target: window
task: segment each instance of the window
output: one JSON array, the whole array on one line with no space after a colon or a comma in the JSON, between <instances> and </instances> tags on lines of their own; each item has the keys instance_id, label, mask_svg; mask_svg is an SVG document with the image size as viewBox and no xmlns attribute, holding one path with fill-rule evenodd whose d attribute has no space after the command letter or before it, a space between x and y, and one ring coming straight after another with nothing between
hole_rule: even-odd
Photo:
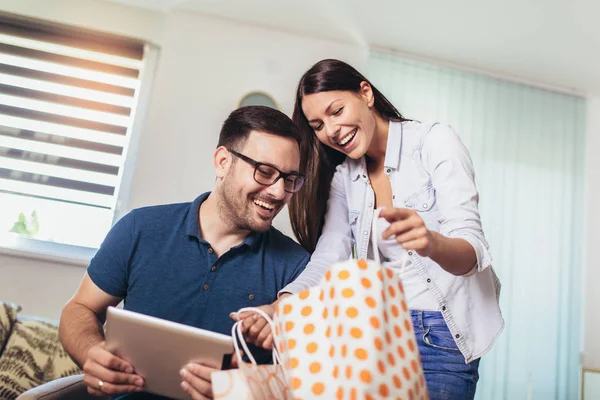
<instances>
[{"instance_id":1,"label":"window","mask_svg":"<svg viewBox=\"0 0 600 400\"><path fill-rule=\"evenodd\" d=\"M124 167L131 139L144 69L147 63L149 46L139 41L38 21L0 14L0 246L26 237L46 246L48 242L92 248L97 248L112 225L123 179Z\"/></svg>"}]
</instances>

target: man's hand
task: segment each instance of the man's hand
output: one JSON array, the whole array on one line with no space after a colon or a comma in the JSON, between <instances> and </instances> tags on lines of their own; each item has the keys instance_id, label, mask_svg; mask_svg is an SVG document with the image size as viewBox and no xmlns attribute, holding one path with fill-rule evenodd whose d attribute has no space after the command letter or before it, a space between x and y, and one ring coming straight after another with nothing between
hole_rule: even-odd
<instances>
[{"instance_id":1,"label":"man's hand","mask_svg":"<svg viewBox=\"0 0 600 400\"><path fill-rule=\"evenodd\" d=\"M135 374L133 366L126 361L110 353L105 347L105 342L101 343L90 348L87 354L87 358L83 366L84 374L84 381L90 394L97 396L113 395L132 392L138 392L143 390L144 381L140 376Z\"/></svg>"},{"instance_id":2,"label":"man's hand","mask_svg":"<svg viewBox=\"0 0 600 400\"><path fill-rule=\"evenodd\" d=\"M183 379L181 386L184 391L194 400L200 400L213 399L212 385L211 378L211 373L219 370L199 363L190 363L180 371L180 374Z\"/></svg>"}]
</instances>

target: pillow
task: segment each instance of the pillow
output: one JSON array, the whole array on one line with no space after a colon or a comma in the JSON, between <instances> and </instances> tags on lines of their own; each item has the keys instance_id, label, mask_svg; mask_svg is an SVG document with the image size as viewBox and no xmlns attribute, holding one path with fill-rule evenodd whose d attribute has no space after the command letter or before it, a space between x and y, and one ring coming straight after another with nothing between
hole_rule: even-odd
<instances>
[{"instance_id":1,"label":"pillow","mask_svg":"<svg viewBox=\"0 0 600 400\"><path fill-rule=\"evenodd\" d=\"M10 335L14 324L16 320L17 313L21 310L20 306L12 303L6 302L0 302L0 356L3 350Z\"/></svg>"},{"instance_id":2,"label":"pillow","mask_svg":"<svg viewBox=\"0 0 600 400\"><path fill-rule=\"evenodd\" d=\"M51 322L30 318L20 318L14 325L12 334L7 342L4 352L0 357L0 398L11 400L27 390L55 379L81 373L79 368L66 353L59 341L57 325Z\"/></svg>"}]
</instances>

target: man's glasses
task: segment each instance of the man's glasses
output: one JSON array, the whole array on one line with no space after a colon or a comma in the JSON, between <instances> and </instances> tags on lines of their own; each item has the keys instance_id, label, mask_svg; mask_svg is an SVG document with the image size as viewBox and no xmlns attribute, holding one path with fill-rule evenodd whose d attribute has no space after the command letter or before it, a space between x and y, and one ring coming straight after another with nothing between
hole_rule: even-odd
<instances>
[{"instance_id":1,"label":"man's glasses","mask_svg":"<svg viewBox=\"0 0 600 400\"><path fill-rule=\"evenodd\" d=\"M284 190L289 193L294 193L299 191L305 182L305 176L298 173L285 173L270 165L256 161L249 157L228 148L229 152L244 161L254 166L254 180L258 183L265 186L270 186L276 183L281 177L284 181Z\"/></svg>"}]
</instances>

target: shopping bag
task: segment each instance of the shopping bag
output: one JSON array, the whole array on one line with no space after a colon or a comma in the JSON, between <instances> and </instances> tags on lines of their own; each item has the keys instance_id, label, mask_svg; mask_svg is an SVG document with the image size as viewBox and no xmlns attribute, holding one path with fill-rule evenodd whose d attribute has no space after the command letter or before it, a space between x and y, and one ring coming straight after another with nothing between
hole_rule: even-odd
<instances>
[{"instance_id":1,"label":"shopping bag","mask_svg":"<svg viewBox=\"0 0 600 400\"><path fill-rule=\"evenodd\" d=\"M287 385L287 380L281 362L281 357L276 344L273 350L273 365L258 365L249 350L242 333L241 319L232 326L232 335L235 352L234 356L238 359L239 368L230 370L216 371L211 374L213 394L214 399L235 400L265 400L280 399L284 400L291 399L291 394ZM249 311L258 313L274 328L273 322L264 311L256 308L242 308L237 312L238 314ZM249 359L250 363L243 362L238 342L240 343Z\"/></svg>"},{"instance_id":2,"label":"shopping bag","mask_svg":"<svg viewBox=\"0 0 600 400\"><path fill-rule=\"evenodd\" d=\"M375 260L349 260L332 266L318 285L281 301L276 310L274 318L275 333L289 387L295 399L374 399L389 398L412 399L428 399L421 361L413 328L402 285L395 271L380 264L377 242L377 233L373 231L373 245ZM406 266L407 257L401 262Z\"/></svg>"}]
</instances>

